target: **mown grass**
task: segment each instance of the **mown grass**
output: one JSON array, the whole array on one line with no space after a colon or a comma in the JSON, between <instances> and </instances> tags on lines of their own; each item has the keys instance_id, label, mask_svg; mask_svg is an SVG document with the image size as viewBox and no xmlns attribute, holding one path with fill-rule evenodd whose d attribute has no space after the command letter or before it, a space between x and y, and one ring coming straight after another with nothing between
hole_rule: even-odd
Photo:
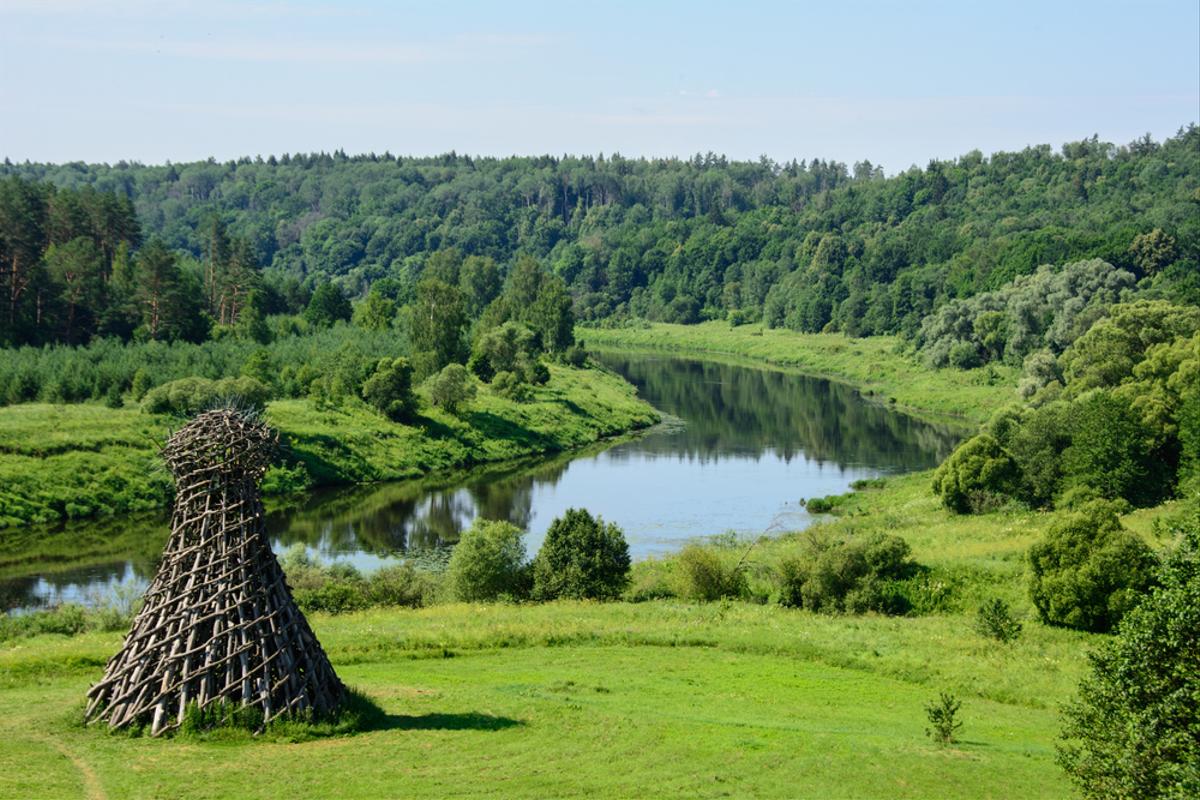
<instances>
[{"instance_id":1,"label":"mown grass","mask_svg":"<svg viewBox=\"0 0 1200 800\"><path fill-rule=\"evenodd\" d=\"M121 637L96 632L71 638L45 636L0 648L0 736L0 796L79 796L87 777L95 790L114 797L493 796L1057 797L1067 790L1053 761L1054 703L1068 694L1082 663L1080 635L1035 626L1011 647L982 640L958 617L904 619L827 617L769 606L659 602L642 604L557 603L533 606L441 606L416 611L378 610L334 617L313 615L313 625L343 679L379 705L386 715L368 732L301 742L152 740L113 736L77 725L80 698ZM948 688L963 698L961 742L944 750L923 736L925 702Z\"/></svg>"},{"instance_id":2,"label":"mown grass","mask_svg":"<svg viewBox=\"0 0 1200 800\"><path fill-rule=\"evenodd\" d=\"M866 395L907 410L937 416L957 417L970 422L984 422L995 410L1017 399L1014 393L1018 370L997 364L972 370L929 369L912 356L901 352L896 336L850 338L840 334L807 334L752 325L732 328L725 322L709 322L696 325L657 323L642 327L606 329L592 328L578 330L577 337L586 341L588 346L668 350L674 352L739 357L850 383Z\"/></svg>"},{"instance_id":3,"label":"mown grass","mask_svg":"<svg viewBox=\"0 0 1200 800\"><path fill-rule=\"evenodd\" d=\"M409 478L477 464L566 450L654 423L658 417L619 376L605 370L552 366L550 382L537 388L530 403L518 403L481 391L476 401L458 418L423 404L423 416L408 425L391 423L360 402L349 400L336 407L319 408L307 400L282 400L268 404L267 419L281 431L289 458L303 464L316 485L333 485ZM156 454L177 419L145 414L132 408L112 409L96 404L61 405L25 404L0 408L0 529L31 523L117 514L161 507L170 501L172 483Z\"/></svg>"}]
</instances>

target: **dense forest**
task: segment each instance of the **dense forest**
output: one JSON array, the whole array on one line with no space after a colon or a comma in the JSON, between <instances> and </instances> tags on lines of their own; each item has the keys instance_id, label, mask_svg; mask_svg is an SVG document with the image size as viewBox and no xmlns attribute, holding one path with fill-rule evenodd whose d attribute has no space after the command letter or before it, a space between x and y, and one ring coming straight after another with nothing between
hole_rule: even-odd
<instances>
[{"instance_id":1,"label":"dense forest","mask_svg":"<svg viewBox=\"0 0 1200 800\"><path fill-rule=\"evenodd\" d=\"M453 154L424 158L326 153L159 166L7 163L0 167L0 288L5 296L0 341L8 344L79 343L95 336L196 340L240 326L254 330L259 316L303 310L315 289L330 280L351 299L385 278L392 301L407 305L440 251L474 259L470 269L483 298L522 255L532 257L567 286L579 320L645 319L684 322L726 318L810 331L837 329L855 335L898 332L916 337L925 317L948 302L993 290L1042 266L1097 258L1121 271L1149 297L1200 302L1200 130L1194 123L1160 144L1146 137L1121 147L1091 139L986 156L977 151L887 177L872 163L734 161L710 154L685 160L632 160L618 156L477 158Z\"/></svg>"}]
</instances>

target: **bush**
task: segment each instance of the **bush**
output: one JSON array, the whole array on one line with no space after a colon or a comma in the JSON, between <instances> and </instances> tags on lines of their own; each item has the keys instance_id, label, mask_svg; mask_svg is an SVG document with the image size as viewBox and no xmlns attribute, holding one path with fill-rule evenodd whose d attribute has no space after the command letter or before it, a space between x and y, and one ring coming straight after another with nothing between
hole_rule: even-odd
<instances>
[{"instance_id":1,"label":"bush","mask_svg":"<svg viewBox=\"0 0 1200 800\"><path fill-rule=\"evenodd\" d=\"M476 387L471 375L465 366L455 363L446 366L429 381L430 402L454 415L464 406L472 401L476 395Z\"/></svg>"},{"instance_id":2,"label":"bush","mask_svg":"<svg viewBox=\"0 0 1200 800\"><path fill-rule=\"evenodd\" d=\"M373 373L362 386L362 396L364 400L392 421L404 421L410 419L416 412L416 399L412 390L412 381L413 369L407 358L400 357L392 359L382 358L377 364Z\"/></svg>"},{"instance_id":3,"label":"bush","mask_svg":"<svg viewBox=\"0 0 1200 800\"><path fill-rule=\"evenodd\" d=\"M430 605L437 599L439 587L435 577L408 564L398 564L381 568L370 574L366 581L365 596L368 605L377 606L393 606L418 608Z\"/></svg>"},{"instance_id":4,"label":"bush","mask_svg":"<svg viewBox=\"0 0 1200 800\"><path fill-rule=\"evenodd\" d=\"M830 495L822 497L811 498L803 502L805 507L810 513L819 514L835 513L846 501L850 499L851 493L840 495Z\"/></svg>"},{"instance_id":5,"label":"bush","mask_svg":"<svg viewBox=\"0 0 1200 800\"><path fill-rule=\"evenodd\" d=\"M582 368L586 366L588 358L587 351L581 342L570 347L564 352L563 359L567 365L577 368Z\"/></svg>"},{"instance_id":6,"label":"bush","mask_svg":"<svg viewBox=\"0 0 1200 800\"><path fill-rule=\"evenodd\" d=\"M491 386L493 392L501 397L518 402L526 402L532 397L532 389L529 384L523 381L520 376L513 372L501 371L496 374L492 381Z\"/></svg>"},{"instance_id":7,"label":"bush","mask_svg":"<svg viewBox=\"0 0 1200 800\"><path fill-rule=\"evenodd\" d=\"M463 532L451 555L447 576L450 595L455 599L468 602L483 602L506 598L516 599L528 595L527 572L525 565L526 553L522 530L505 521L494 521L477 518L469 529Z\"/></svg>"},{"instance_id":8,"label":"bush","mask_svg":"<svg viewBox=\"0 0 1200 800\"><path fill-rule=\"evenodd\" d=\"M953 695L940 691L938 701L927 705L926 712L930 724L925 733L937 743L944 746L953 743L955 740L954 733L962 727L962 723L956 720L957 713L961 707L961 703Z\"/></svg>"},{"instance_id":9,"label":"bush","mask_svg":"<svg viewBox=\"0 0 1200 800\"><path fill-rule=\"evenodd\" d=\"M613 523L605 524L600 517L593 518L586 509L571 509L551 523L544 542L533 563L533 596L541 601L562 598L608 600L617 598L629 582L630 558L623 531Z\"/></svg>"},{"instance_id":10,"label":"bush","mask_svg":"<svg viewBox=\"0 0 1200 800\"><path fill-rule=\"evenodd\" d=\"M1200 517L1194 518L1186 528L1182 545L1166 562L1158 577L1161 584L1122 620L1116 636L1090 656L1090 670L1080 684L1078 698L1064 709L1065 722L1058 759L1086 798L1180 798L1200 796Z\"/></svg>"},{"instance_id":11,"label":"bush","mask_svg":"<svg viewBox=\"0 0 1200 800\"><path fill-rule=\"evenodd\" d=\"M1112 503L1093 501L1078 512L1067 514L1052 526L1044 538L1030 549L1030 597L1043 622L1088 631L1101 632L1111 630L1152 584L1155 558L1149 547L1137 536L1121 527Z\"/></svg>"},{"instance_id":12,"label":"bush","mask_svg":"<svg viewBox=\"0 0 1200 800\"><path fill-rule=\"evenodd\" d=\"M702 601L712 601L727 598L742 598L748 593L748 585L745 573L737 564L730 564L711 548L693 544L685 547L676 557L677 578L679 585L678 596L691 600Z\"/></svg>"},{"instance_id":13,"label":"bush","mask_svg":"<svg viewBox=\"0 0 1200 800\"><path fill-rule=\"evenodd\" d=\"M779 568L779 597L782 605L815 611L860 613L870 611L893 614L905 613L909 606L898 584L914 575L918 568L910 558L908 544L900 537L878 533L859 540L832 540L810 535L802 555L782 561Z\"/></svg>"},{"instance_id":14,"label":"bush","mask_svg":"<svg viewBox=\"0 0 1200 800\"><path fill-rule=\"evenodd\" d=\"M225 401L233 401L240 405L262 410L270 396L269 389L259 381L248 377L226 378L214 381L205 378L191 377L169 382L148 391L142 400L141 407L144 412L190 416Z\"/></svg>"},{"instance_id":15,"label":"bush","mask_svg":"<svg viewBox=\"0 0 1200 800\"><path fill-rule=\"evenodd\" d=\"M959 341L950 346L947 356L949 365L955 368L964 370L971 369L981 366L983 362L976 346L970 342Z\"/></svg>"},{"instance_id":16,"label":"bush","mask_svg":"<svg viewBox=\"0 0 1200 800\"><path fill-rule=\"evenodd\" d=\"M981 433L958 447L938 469L934 476L933 491L940 496L944 505L956 514L980 513L997 508L1009 500L1021 496L1021 478L1019 469L1010 455L991 434Z\"/></svg>"},{"instance_id":17,"label":"bush","mask_svg":"<svg viewBox=\"0 0 1200 800\"><path fill-rule=\"evenodd\" d=\"M1022 629L1022 624L1013 617L1007 603L997 598L980 606L976 617L975 630L981 635L1005 643L1013 641L1018 637Z\"/></svg>"}]
</instances>

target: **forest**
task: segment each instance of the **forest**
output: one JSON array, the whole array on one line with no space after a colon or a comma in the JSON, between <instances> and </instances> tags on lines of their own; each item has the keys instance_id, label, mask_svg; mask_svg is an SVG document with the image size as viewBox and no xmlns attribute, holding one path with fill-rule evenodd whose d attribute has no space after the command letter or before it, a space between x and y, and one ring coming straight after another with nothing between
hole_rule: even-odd
<instances>
[{"instance_id":1,"label":"forest","mask_svg":"<svg viewBox=\"0 0 1200 800\"><path fill-rule=\"evenodd\" d=\"M506 275L521 255L536 259L568 288L579 320L753 321L805 331L840 330L852 335L895 333L916 336L926 315L946 304L993 290L1046 264L1102 259L1155 297L1183 302L1200 301L1200 130L1192 123L1161 143L1146 137L1121 146L1090 139L985 156L978 151L888 175L867 160L851 166L826 160L737 162L712 154L669 160L626 159L620 156L477 158L453 153L430 158L312 153L166 165L5 163L0 168L0 278L7 302L0 337L8 345L85 342L97 336L198 340L240 326L253 329L257 315L301 311L316 288L330 281L348 297L360 298L384 278L403 305L443 251L475 259L469 280L486 289L496 267Z\"/></svg>"}]
</instances>

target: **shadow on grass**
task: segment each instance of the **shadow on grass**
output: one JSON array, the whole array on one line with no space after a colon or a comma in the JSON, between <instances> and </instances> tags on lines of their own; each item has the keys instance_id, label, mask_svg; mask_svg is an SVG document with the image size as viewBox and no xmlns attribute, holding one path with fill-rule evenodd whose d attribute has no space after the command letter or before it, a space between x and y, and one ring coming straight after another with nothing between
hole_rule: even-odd
<instances>
[{"instance_id":1,"label":"shadow on grass","mask_svg":"<svg viewBox=\"0 0 1200 800\"><path fill-rule=\"evenodd\" d=\"M475 712L465 713L433 713L418 715L403 715L385 714L379 727L366 729L383 730L465 730L496 731L526 725L524 721L507 717L497 716Z\"/></svg>"},{"instance_id":2,"label":"shadow on grass","mask_svg":"<svg viewBox=\"0 0 1200 800\"><path fill-rule=\"evenodd\" d=\"M490 439L501 439L526 448L539 450L554 449L556 444L553 439L490 412L479 411L468 414L465 418L471 426Z\"/></svg>"},{"instance_id":3,"label":"shadow on grass","mask_svg":"<svg viewBox=\"0 0 1200 800\"><path fill-rule=\"evenodd\" d=\"M360 733L389 730L465 730L496 731L526 725L522 720L476 712L454 713L430 713L418 715L391 714L386 712L371 698L358 690L350 690L345 712L356 720L351 732Z\"/></svg>"}]
</instances>

